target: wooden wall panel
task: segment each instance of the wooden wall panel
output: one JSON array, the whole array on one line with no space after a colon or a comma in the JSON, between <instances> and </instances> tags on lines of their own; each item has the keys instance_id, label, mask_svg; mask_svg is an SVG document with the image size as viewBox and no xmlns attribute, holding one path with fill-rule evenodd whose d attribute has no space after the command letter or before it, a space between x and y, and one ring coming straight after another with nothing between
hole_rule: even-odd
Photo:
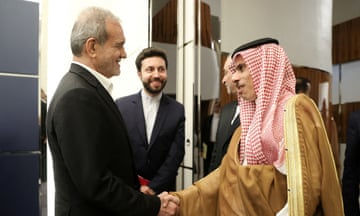
<instances>
[{"instance_id":1,"label":"wooden wall panel","mask_svg":"<svg viewBox=\"0 0 360 216\"><path fill-rule=\"evenodd\" d=\"M153 16L152 21L152 40L156 42L175 44L177 43L177 0L170 0L158 13ZM209 5L202 2L201 5L201 42L202 46L211 48L212 40L211 15ZM196 20L194 20L195 24L195 33L196 43L198 37L197 24Z\"/></svg>"},{"instance_id":2,"label":"wooden wall panel","mask_svg":"<svg viewBox=\"0 0 360 216\"><path fill-rule=\"evenodd\" d=\"M210 6L202 2L201 5L201 42L202 46L206 47L211 48L212 40L212 36L211 19ZM196 43L198 43L198 32L197 27L198 29L198 24L199 23L195 22L195 33ZM197 5L196 7L196 12L197 10Z\"/></svg>"},{"instance_id":3,"label":"wooden wall panel","mask_svg":"<svg viewBox=\"0 0 360 216\"><path fill-rule=\"evenodd\" d=\"M333 118L332 114L332 110L331 95L331 88L332 84L331 79L331 74L325 71L318 69L309 67L301 66L297 66L293 65L294 72L296 77L303 77L309 79L311 83L310 99L311 97L319 108L319 88L320 84L324 82L328 82L329 86L327 98L328 98L328 104L322 104L323 109L320 112L322 116L325 126L328 132L328 134L331 133L331 119ZM328 107L328 109L327 109L323 107Z\"/></svg>"},{"instance_id":4,"label":"wooden wall panel","mask_svg":"<svg viewBox=\"0 0 360 216\"><path fill-rule=\"evenodd\" d=\"M333 64L338 64L352 61L356 60L360 60L360 17L358 17L343 23L333 26L332 38L332 54Z\"/></svg>"},{"instance_id":5,"label":"wooden wall panel","mask_svg":"<svg viewBox=\"0 0 360 216\"><path fill-rule=\"evenodd\" d=\"M310 97L314 100L317 105L319 104L319 87L320 83L327 82L329 83L329 102L331 102L331 94L330 96L331 90L330 92L331 86L331 74L323 70L318 69L309 67L293 65L293 69L296 77L304 77L310 80L311 84L311 88Z\"/></svg>"},{"instance_id":6,"label":"wooden wall panel","mask_svg":"<svg viewBox=\"0 0 360 216\"><path fill-rule=\"evenodd\" d=\"M175 44L177 43L177 0L170 0L157 14L153 16L152 21L152 40L156 42L159 42Z\"/></svg>"}]
</instances>

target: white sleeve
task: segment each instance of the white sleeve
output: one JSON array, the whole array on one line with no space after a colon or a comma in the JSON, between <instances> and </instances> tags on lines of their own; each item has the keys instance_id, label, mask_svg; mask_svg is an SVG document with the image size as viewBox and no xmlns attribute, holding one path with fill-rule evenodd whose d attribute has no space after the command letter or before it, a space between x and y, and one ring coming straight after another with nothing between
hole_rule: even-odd
<instances>
[{"instance_id":1,"label":"white sleeve","mask_svg":"<svg viewBox=\"0 0 360 216\"><path fill-rule=\"evenodd\" d=\"M288 216L289 214L288 207L288 203L287 201L285 205L278 213L277 211L276 216Z\"/></svg>"}]
</instances>

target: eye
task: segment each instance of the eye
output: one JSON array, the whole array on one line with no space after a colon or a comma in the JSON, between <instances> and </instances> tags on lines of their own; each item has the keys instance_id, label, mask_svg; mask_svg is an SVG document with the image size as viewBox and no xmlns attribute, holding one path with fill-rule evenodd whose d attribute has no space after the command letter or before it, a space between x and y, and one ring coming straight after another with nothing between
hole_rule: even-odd
<instances>
[{"instance_id":1,"label":"eye","mask_svg":"<svg viewBox=\"0 0 360 216\"><path fill-rule=\"evenodd\" d=\"M117 49L122 50L120 49L124 49L124 43L115 43L114 47Z\"/></svg>"},{"instance_id":2,"label":"eye","mask_svg":"<svg viewBox=\"0 0 360 216\"><path fill-rule=\"evenodd\" d=\"M154 71L154 67L147 67L146 69L145 67L145 71L149 73L153 72Z\"/></svg>"},{"instance_id":3,"label":"eye","mask_svg":"<svg viewBox=\"0 0 360 216\"><path fill-rule=\"evenodd\" d=\"M237 70L241 72L243 72L244 71L246 66L244 65L246 64L239 64L238 66L237 64L236 70Z\"/></svg>"},{"instance_id":4,"label":"eye","mask_svg":"<svg viewBox=\"0 0 360 216\"><path fill-rule=\"evenodd\" d=\"M160 72L164 72L166 69L163 67L159 67L158 70Z\"/></svg>"}]
</instances>

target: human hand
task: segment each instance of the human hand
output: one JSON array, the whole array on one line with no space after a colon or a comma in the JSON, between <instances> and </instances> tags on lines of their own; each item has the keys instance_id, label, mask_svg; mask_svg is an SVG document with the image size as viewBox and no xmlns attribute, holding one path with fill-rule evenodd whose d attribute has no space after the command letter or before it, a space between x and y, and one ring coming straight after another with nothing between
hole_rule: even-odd
<instances>
[{"instance_id":1,"label":"human hand","mask_svg":"<svg viewBox=\"0 0 360 216\"><path fill-rule=\"evenodd\" d=\"M171 195L167 192L163 192L157 196L161 199L161 205L160 210L158 214L158 216L178 216L179 214L179 209L180 201L178 197Z\"/></svg>"},{"instance_id":2,"label":"human hand","mask_svg":"<svg viewBox=\"0 0 360 216\"><path fill-rule=\"evenodd\" d=\"M143 185L140 187L140 191L145 194L151 195L155 195L155 193L149 186Z\"/></svg>"}]
</instances>

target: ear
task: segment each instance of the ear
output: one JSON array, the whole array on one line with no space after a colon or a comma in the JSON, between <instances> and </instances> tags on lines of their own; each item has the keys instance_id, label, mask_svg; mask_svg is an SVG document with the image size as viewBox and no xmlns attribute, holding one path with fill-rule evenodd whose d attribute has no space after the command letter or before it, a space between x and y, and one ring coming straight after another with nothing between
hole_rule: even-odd
<instances>
[{"instance_id":1,"label":"ear","mask_svg":"<svg viewBox=\"0 0 360 216\"><path fill-rule=\"evenodd\" d=\"M138 71L137 74L140 79L141 79L141 71Z\"/></svg>"},{"instance_id":2,"label":"ear","mask_svg":"<svg viewBox=\"0 0 360 216\"><path fill-rule=\"evenodd\" d=\"M87 39L85 43L85 50L87 54L91 57L95 57L96 55L96 51L95 53L97 42L96 44L96 39L91 37Z\"/></svg>"}]
</instances>

